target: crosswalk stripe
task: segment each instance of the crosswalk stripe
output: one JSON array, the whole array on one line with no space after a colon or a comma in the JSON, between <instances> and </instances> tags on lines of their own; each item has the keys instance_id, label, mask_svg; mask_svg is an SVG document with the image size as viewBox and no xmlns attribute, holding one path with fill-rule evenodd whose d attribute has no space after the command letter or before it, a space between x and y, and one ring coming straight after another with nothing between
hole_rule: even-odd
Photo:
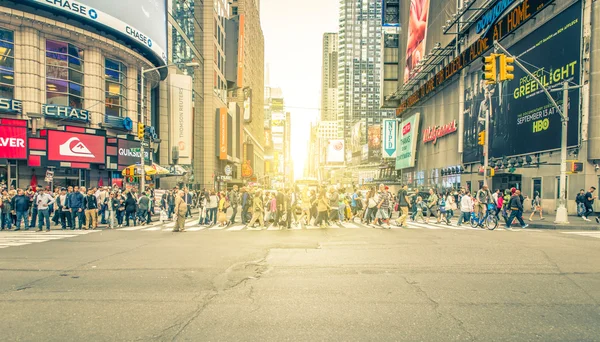
<instances>
[{"instance_id":1,"label":"crosswalk stripe","mask_svg":"<svg viewBox=\"0 0 600 342\"><path fill-rule=\"evenodd\" d=\"M60 231L55 230L47 232L45 231L40 232L36 230L37 231L9 231L0 233L0 248L16 247L23 246L35 243L40 243L75 237L91 233L98 232L98 230L70 231Z\"/></svg>"},{"instance_id":2,"label":"crosswalk stripe","mask_svg":"<svg viewBox=\"0 0 600 342\"><path fill-rule=\"evenodd\" d=\"M127 231L133 231L140 230L144 228L144 226L132 226L134 227L130 227L120 228L116 230Z\"/></svg>"},{"instance_id":3,"label":"crosswalk stripe","mask_svg":"<svg viewBox=\"0 0 600 342\"><path fill-rule=\"evenodd\" d=\"M235 225L227 229L229 231L237 231L242 230L247 226L243 225Z\"/></svg>"},{"instance_id":4,"label":"crosswalk stripe","mask_svg":"<svg viewBox=\"0 0 600 342\"><path fill-rule=\"evenodd\" d=\"M149 228L143 229L143 231L159 231L163 228L159 227L153 227Z\"/></svg>"},{"instance_id":5,"label":"crosswalk stripe","mask_svg":"<svg viewBox=\"0 0 600 342\"><path fill-rule=\"evenodd\" d=\"M278 226L274 224L272 224L266 229L269 230L280 230Z\"/></svg>"},{"instance_id":6,"label":"crosswalk stripe","mask_svg":"<svg viewBox=\"0 0 600 342\"><path fill-rule=\"evenodd\" d=\"M344 224L345 228L356 229L360 228L357 224L353 223L350 223L348 222Z\"/></svg>"},{"instance_id":7,"label":"crosswalk stripe","mask_svg":"<svg viewBox=\"0 0 600 342\"><path fill-rule=\"evenodd\" d=\"M203 230L207 228L207 226L198 226L196 227L186 228L187 231L193 232Z\"/></svg>"},{"instance_id":8,"label":"crosswalk stripe","mask_svg":"<svg viewBox=\"0 0 600 342\"><path fill-rule=\"evenodd\" d=\"M209 230L222 230L227 227L223 226L216 225L213 227L209 228Z\"/></svg>"},{"instance_id":9,"label":"crosswalk stripe","mask_svg":"<svg viewBox=\"0 0 600 342\"><path fill-rule=\"evenodd\" d=\"M410 222L409 225L414 225L418 226L422 228L436 230L440 230L445 228L436 227L423 223L424 224L414 222Z\"/></svg>"}]
</instances>

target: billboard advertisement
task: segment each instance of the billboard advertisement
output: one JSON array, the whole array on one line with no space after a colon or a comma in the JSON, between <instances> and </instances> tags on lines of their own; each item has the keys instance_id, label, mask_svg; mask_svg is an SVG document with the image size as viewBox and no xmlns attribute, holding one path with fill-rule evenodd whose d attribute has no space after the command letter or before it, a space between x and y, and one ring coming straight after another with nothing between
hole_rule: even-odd
<instances>
[{"instance_id":1,"label":"billboard advertisement","mask_svg":"<svg viewBox=\"0 0 600 342\"><path fill-rule=\"evenodd\" d=\"M0 128L0 158L13 159L27 159L27 127L20 127L6 126L2 125Z\"/></svg>"},{"instance_id":2,"label":"billboard advertisement","mask_svg":"<svg viewBox=\"0 0 600 342\"><path fill-rule=\"evenodd\" d=\"M429 4L430 0L410 0L410 12L408 32L404 77L404 82L407 82L410 78L410 74L417 64L425 55L425 47L427 31Z\"/></svg>"},{"instance_id":3,"label":"billboard advertisement","mask_svg":"<svg viewBox=\"0 0 600 342\"><path fill-rule=\"evenodd\" d=\"M161 65L166 63L167 33L167 9L165 0L138 0L134 1L108 0L53 1L43 0L27 0L25 1L79 20L89 25L95 26L101 29L108 29L131 41L151 52L162 61Z\"/></svg>"},{"instance_id":4,"label":"billboard advertisement","mask_svg":"<svg viewBox=\"0 0 600 342\"><path fill-rule=\"evenodd\" d=\"M369 153L368 160L371 162L380 160L382 156L381 145L381 125L373 125L368 127L367 135L368 139L368 143Z\"/></svg>"},{"instance_id":5,"label":"billboard advertisement","mask_svg":"<svg viewBox=\"0 0 600 342\"><path fill-rule=\"evenodd\" d=\"M171 94L170 98L171 120L171 133L169 150L172 151L175 146L179 151L179 163L185 165L190 165L192 160L192 129L193 125L192 106L192 80L191 76L185 75L178 75L173 73L169 75L170 90Z\"/></svg>"},{"instance_id":6,"label":"billboard advertisement","mask_svg":"<svg viewBox=\"0 0 600 342\"><path fill-rule=\"evenodd\" d=\"M353 153L361 152L363 147L366 143L366 121L360 121L352 126L351 135L351 144L350 148Z\"/></svg>"},{"instance_id":7,"label":"billboard advertisement","mask_svg":"<svg viewBox=\"0 0 600 342\"><path fill-rule=\"evenodd\" d=\"M397 138L397 119L383 119L383 130L382 153L382 158L396 158Z\"/></svg>"},{"instance_id":8,"label":"billboard advertisement","mask_svg":"<svg viewBox=\"0 0 600 342\"><path fill-rule=\"evenodd\" d=\"M401 121L398 125L398 133L397 152L395 169L398 170L413 167L415 166L415 156L418 137L420 113L416 113Z\"/></svg>"},{"instance_id":9,"label":"billboard advertisement","mask_svg":"<svg viewBox=\"0 0 600 342\"><path fill-rule=\"evenodd\" d=\"M327 147L327 163L344 163L344 140L337 139L335 140L329 140Z\"/></svg>"},{"instance_id":10,"label":"billboard advertisement","mask_svg":"<svg viewBox=\"0 0 600 342\"><path fill-rule=\"evenodd\" d=\"M47 135L48 161L56 161L89 163L104 164L106 159L105 155L105 137L93 135L75 133L63 131L57 131L49 130Z\"/></svg>"},{"instance_id":11,"label":"billboard advertisement","mask_svg":"<svg viewBox=\"0 0 600 342\"><path fill-rule=\"evenodd\" d=\"M498 157L524 154L560 148L561 117L535 81L520 69L515 67L514 80L487 87L481 79L481 71L471 73L466 78L464 95L464 149L463 162L467 163L479 161L483 156L483 149L477 143L478 133L485 129L485 116L491 105L489 136L489 149L490 157ZM550 89L561 89L563 81L568 81L572 85L580 85L581 39L581 2L578 2L537 29L508 49L511 54L522 57L518 58ZM568 146L578 145L580 95L578 90L573 90L569 92L568 114L569 118L568 139ZM558 105L563 107L562 92L550 92Z\"/></svg>"},{"instance_id":12,"label":"billboard advertisement","mask_svg":"<svg viewBox=\"0 0 600 342\"><path fill-rule=\"evenodd\" d=\"M119 139L118 142L118 165L122 165L127 166L132 165L141 161L140 142L131 140ZM145 160L149 160L149 148L145 150ZM148 146L147 142L144 146Z\"/></svg>"}]
</instances>

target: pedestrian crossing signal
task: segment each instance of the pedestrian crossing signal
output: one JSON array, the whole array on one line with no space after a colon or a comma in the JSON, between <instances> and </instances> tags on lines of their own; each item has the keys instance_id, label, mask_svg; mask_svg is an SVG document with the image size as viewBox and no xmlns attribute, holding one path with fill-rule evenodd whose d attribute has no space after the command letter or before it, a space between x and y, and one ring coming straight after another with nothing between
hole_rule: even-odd
<instances>
[{"instance_id":1,"label":"pedestrian crossing signal","mask_svg":"<svg viewBox=\"0 0 600 342\"><path fill-rule=\"evenodd\" d=\"M500 56L499 75L499 81L503 81L512 80L514 79L514 66L512 65L515 61L515 58L506 56L505 54L501 54Z\"/></svg>"},{"instance_id":2,"label":"pedestrian crossing signal","mask_svg":"<svg viewBox=\"0 0 600 342\"><path fill-rule=\"evenodd\" d=\"M494 177L495 175L495 169L493 168L488 168L486 171L486 176L489 177Z\"/></svg>"},{"instance_id":3,"label":"pedestrian crossing signal","mask_svg":"<svg viewBox=\"0 0 600 342\"><path fill-rule=\"evenodd\" d=\"M582 162L574 161L567 161L567 165L568 169L571 173L576 173L583 172L583 164Z\"/></svg>"},{"instance_id":4,"label":"pedestrian crossing signal","mask_svg":"<svg viewBox=\"0 0 600 342\"><path fill-rule=\"evenodd\" d=\"M478 145L484 146L485 144L485 134L486 134L485 130L480 132L479 131L478 138Z\"/></svg>"}]
</instances>

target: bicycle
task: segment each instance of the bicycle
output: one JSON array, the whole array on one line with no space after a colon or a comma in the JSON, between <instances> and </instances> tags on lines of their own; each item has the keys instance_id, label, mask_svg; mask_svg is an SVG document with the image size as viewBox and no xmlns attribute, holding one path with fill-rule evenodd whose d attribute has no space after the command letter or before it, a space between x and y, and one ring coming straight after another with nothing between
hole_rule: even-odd
<instances>
[{"instance_id":1,"label":"bicycle","mask_svg":"<svg viewBox=\"0 0 600 342\"><path fill-rule=\"evenodd\" d=\"M470 223L473 228L481 227L483 228L485 223L485 227L489 230L493 230L497 227L499 222L495 215L490 215L490 211L495 209L494 204L488 204L486 213L484 217L480 219L474 211L471 215Z\"/></svg>"}]
</instances>

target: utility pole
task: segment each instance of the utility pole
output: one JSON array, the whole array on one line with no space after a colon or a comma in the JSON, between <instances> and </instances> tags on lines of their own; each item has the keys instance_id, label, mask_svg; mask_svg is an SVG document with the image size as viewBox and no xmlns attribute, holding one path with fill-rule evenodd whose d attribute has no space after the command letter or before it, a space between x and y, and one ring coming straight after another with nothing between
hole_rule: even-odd
<instances>
[{"instance_id":1,"label":"utility pole","mask_svg":"<svg viewBox=\"0 0 600 342\"><path fill-rule=\"evenodd\" d=\"M569 224L568 217L566 191L567 154L567 148L568 116L569 90L582 88L581 85L570 87L568 81L564 81L561 90L552 90L555 91L563 91L563 104L562 108L559 106L541 81L513 56L501 45L496 41L494 41L495 50L500 50L505 54L514 58L514 63L536 82L544 92L551 103L555 108L561 117L561 141L560 154L561 158L560 169L560 187L559 191L560 195L559 201L559 205L556 211L556 215L554 223L559 224Z\"/></svg>"},{"instance_id":2,"label":"utility pole","mask_svg":"<svg viewBox=\"0 0 600 342\"><path fill-rule=\"evenodd\" d=\"M145 155L144 140L142 136L140 147L140 151L141 159L140 166L141 164L140 179L140 195L145 191ZM140 119L142 124L146 123L145 122L145 75L144 67L142 65L141 70L141 108Z\"/></svg>"}]
</instances>

